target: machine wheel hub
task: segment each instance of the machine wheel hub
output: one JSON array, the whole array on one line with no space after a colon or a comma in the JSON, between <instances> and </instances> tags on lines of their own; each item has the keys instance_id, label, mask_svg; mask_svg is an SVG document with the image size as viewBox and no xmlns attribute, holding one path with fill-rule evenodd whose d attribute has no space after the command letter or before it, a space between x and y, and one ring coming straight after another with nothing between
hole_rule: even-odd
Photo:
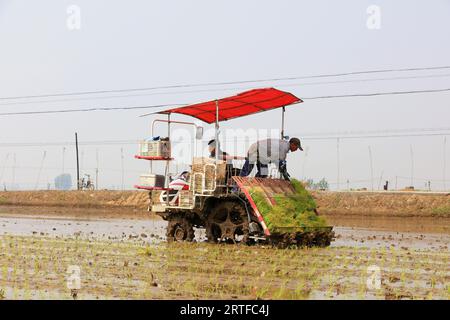
<instances>
[{"instance_id":1,"label":"machine wheel hub","mask_svg":"<svg viewBox=\"0 0 450 320\"><path fill-rule=\"evenodd\" d=\"M175 215L170 217L167 229L167 234L166 234L168 242L178 241L193 241L195 236L193 226L191 221L185 217L181 215Z\"/></svg>"},{"instance_id":2,"label":"machine wheel hub","mask_svg":"<svg viewBox=\"0 0 450 320\"><path fill-rule=\"evenodd\" d=\"M246 243L248 240L248 219L246 211L240 204L233 201L223 201L216 206L208 217L206 225L206 229L208 240L212 242Z\"/></svg>"}]
</instances>

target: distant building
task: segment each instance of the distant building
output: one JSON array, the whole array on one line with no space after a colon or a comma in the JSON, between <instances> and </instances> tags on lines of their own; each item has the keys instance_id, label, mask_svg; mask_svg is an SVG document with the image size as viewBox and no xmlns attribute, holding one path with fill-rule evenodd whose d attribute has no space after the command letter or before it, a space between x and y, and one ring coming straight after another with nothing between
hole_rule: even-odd
<instances>
[{"instance_id":1,"label":"distant building","mask_svg":"<svg viewBox=\"0 0 450 320\"><path fill-rule=\"evenodd\" d=\"M61 174L55 178L55 189L58 190L70 190L72 187L72 178L70 174Z\"/></svg>"}]
</instances>

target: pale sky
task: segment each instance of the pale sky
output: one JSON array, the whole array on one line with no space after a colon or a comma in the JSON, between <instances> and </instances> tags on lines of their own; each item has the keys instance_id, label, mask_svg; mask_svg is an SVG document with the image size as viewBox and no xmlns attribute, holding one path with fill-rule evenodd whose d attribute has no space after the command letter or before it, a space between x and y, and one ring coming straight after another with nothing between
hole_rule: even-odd
<instances>
[{"instance_id":1,"label":"pale sky","mask_svg":"<svg viewBox=\"0 0 450 320\"><path fill-rule=\"evenodd\" d=\"M305 134L362 131L393 131L406 129L447 128L441 132L448 133L446 147L447 160L446 187L450 189L450 92L386 96L308 100L309 97L366 93L450 88L450 69L241 84L222 86L35 99L4 99L9 97L134 88L306 76L370 70L450 66L450 0L418 1L366 1L358 0L336 1L265 0L125 1L49 1L0 0L0 112L105 107L145 106L161 104L192 103L223 97L253 88L274 86L305 99L304 103L288 108L286 123L287 134L301 137ZM78 132L81 141L136 140L149 137L150 123L157 116L137 117L156 109L40 115L0 116L0 185L15 183L21 188L45 188L62 171L63 145L9 146L4 144L43 143L74 141L74 132ZM437 136L349 139L340 141L340 188L351 187L370 187L371 177L368 147L372 150L375 187L387 179L394 185L396 175L399 188L411 183L411 147L413 154L413 184L422 189L429 178L433 189L442 189L444 185L444 136ZM125 188L130 189L148 168L148 163L133 159L137 144L81 146L83 171L93 175L99 150L100 187L121 187L121 147L124 154ZM288 156L288 168L294 177L326 178L337 186L337 140L320 140L304 138L303 143L309 154L297 152ZM223 123L223 129L270 129L280 127L280 110ZM369 29L367 8L374 4L380 8L380 29ZM64 170L75 176L74 147L66 145ZM74 4L80 11L80 29L70 30L68 23L73 16L67 9ZM356 79L364 80L359 82L321 83ZM367 79L416 78L371 81ZM173 116L178 120L190 120L182 116ZM212 137L210 130L204 140Z\"/></svg>"}]
</instances>

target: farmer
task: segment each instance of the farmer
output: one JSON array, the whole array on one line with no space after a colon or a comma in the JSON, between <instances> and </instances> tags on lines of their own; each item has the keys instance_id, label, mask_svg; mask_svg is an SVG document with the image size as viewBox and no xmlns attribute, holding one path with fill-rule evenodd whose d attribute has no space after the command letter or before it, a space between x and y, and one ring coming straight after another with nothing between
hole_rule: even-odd
<instances>
[{"instance_id":1,"label":"farmer","mask_svg":"<svg viewBox=\"0 0 450 320\"><path fill-rule=\"evenodd\" d=\"M213 139L208 142L208 147L209 157L213 159L215 159L216 155L216 143L214 139ZM218 155L219 160L228 160L228 153L225 152L221 150L219 152L219 157Z\"/></svg>"},{"instance_id":2,"label":"farmer","mask_svg":"<svg viewBox=\"0 0 450 320\"><path fill-rule=\"evenodd\" d=\"M235 156L230 156L228 153L221 150L219 152L219 160L223 160L228 162L226 163L231 163L231 160L245 160L245 157ZM216 152L216 144L215 139L213 139L208 142L208 150L210 154L210 158L214 158L215 160Z\"/></svg>"},{"instance_id":3,"label":"farmer","mask_svg":"<svg viewBox=\"0 0 450 320\"><path fill-rule=\"evenodd\" d=\"M236 168L233 167L232 160L245 160L245 157L235 156L231 156L226 152L223 151L219 149L219 160L222 160L227 162L226 169L226 173L227 179L232 176L239 175L240 173L240 169ZM208 141L208 150L210 154L210 158L215 159L216 155L216 143L215 139Z\"/></svg>"},{"instance_id":4,"label":"farmer","mask_svg":"<svg viewBox=\"0 0 450 320\"><path fill-rule=\"evenodd\" d=\"M303 151L299 138L292 138L288 141L280 139L267 139L258 141L250 146L247 157L241 172L240 176L247 176L251 173L256 163L257 171L256 177L266 178L268 175L268 163L276 163L280 172L286 180L289 180L289 175L286 168L286 158L288 153L297 151L299 149Z\"/></svg>"}]
</instances>

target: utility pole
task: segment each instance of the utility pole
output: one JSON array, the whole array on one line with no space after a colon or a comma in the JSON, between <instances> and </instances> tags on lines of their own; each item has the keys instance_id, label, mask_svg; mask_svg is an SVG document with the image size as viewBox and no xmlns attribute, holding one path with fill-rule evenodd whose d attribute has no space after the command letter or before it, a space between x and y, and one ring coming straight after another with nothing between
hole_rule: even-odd
<instances>
[{"instance_id":1,"label":"utility pole","mask_svg":"<svg viewBox=\"0 0 450 320\"><path fill-rule=\"evenodd\" d=\"M122 188L122 192L124 189L124 161L123 148L121 148L121 178Z\"/></svg>"},{"instance_id":2,"label":"utility pole","mask_svg":"<svg viewBox=\"0 0 450 320\"><path fill-rule=\"evenodd\" d=\"M46 156L46 151L44 151L42 161L41 159L41 164L39 170L37 180L35 186L35 190L37 190L39 186L39 182L40 178L44 163Z\"/></svg>"},{"instance_id":3,"label":"utility pole","mask_svg":"<svg viewBox=\"0 0 450 320\"><path fill-rule=\"evenodd\" d=\"M303 159L302 174L302 178L305 182L306 177L305 176L305 168L308 154L309 150L309 146L308 145L305 149L304 157Z\"/></svg>"},{"instance_id":4,"label":"utility pole","mask_svg":"<svg viewBox=\"0 0 450 320\"><path fill-rule=\"evenodd\" d=\"M371 146L368 147L369 151L370 168L371 174L371 191L374 191L374 184L373 167L373 162L372 155Z\"/></svg>"},{"instance_id":5,"label":"utility pole","mask_svg":"<svg viewBox=\"0 0 450 320\"><path fill-rule=\"evenodd\" d=\"M80 190L80 178L79 161L79 157L78 142L78 138L77 133L75 133L75 137L76 153L77 172L77 190Z\"/></svg>"},{"instance_id":6,"label":"utility pole","mask_svg":"<svg viewBox=\"0 0 450 320\"><path fill-rule=\"evenodd\" d=\"M338 192L340 188L340 152L339 148L340 138L337 138L337 188Z\"/></svg>"},{"instance_id":7,"label":"utility pole","mask_svg":"<svg viewBox=\"0 0 450 320\"><path fill-rule=\"evenodd\" d=\"M446 190L446 136L444 136L443 145L443 188L445 192Z\"/></svg>"},{"instance_id":8,"label":"utility pole","mask_svg":"<svg viewBox=\"0 0 450 320\"><path fill-rule=\"evenodd\" d=\"M81 158L80 156L80 175L84 173L82 172L87 172L84 169L84 149L81 149L80 154ZM82 177L84 177L83 175Z\"/></svg>"},{"instance_id":9,"label":"utility pole","mask_svg":"<svg viewBox=\"0 0 450 320\"><path fill-rule=\"evenodd\" d=\"M64 174L65 170L65 153L66 147L63 147L62 156L62 174Z\"/></svg>"},{"instance_id":10,"label":"utility pole","mask_svg":"<svg viewBox=\"0 0 450 320\"><path fill-rule=\"evenodd\" d=\"M98 181L99 169L99 156L98 149L96 149L96 181L95 186L98 191L99 189Z\"/></svg>"},{"instance_id":11,"label":"utility pole","mask_svg":"<svg viewBox=\"0 0 450 320\"><path fill-rule=\"evenodd\" d=\"M383 177L383 175L384 171L381 172L381 173L379 182L377 190L379 191L381 189L381 185Z\"/></svg>"},{"instance_id":12,"label":"utility pole","mask_svg":"<svg viewBox=\"0 0 450 320\"><path fill-rule=\"evenodd\" d=\"M414 185L414 158L413 149L412 145L410 145L410 149L411 163L411 187L415 186Z\"/></svg>"},{"instance_id":13,"label":"utility pole","mask_svg":"<svg viewBox=\"0 0 450 320\"><path fill-rule=\"evenodd\" d=\"M9 157L9 153L7 154L6 155L2 165L2 171L0 177L0 181L3 181L4 173L5 173L6 165L7 162Z\"/></svg>"},{"instance_id":14,"label":"utility pole","mask_svg":"<svg viewBox=\"0 0 450 320\"><path fill-rule=\"evenodd\" d=\"M13 160L12 177L12 184L11 189L15 188L15 178L16 162L16 155L14 152L13 156Z\"/></svg>"}]
</instances>

